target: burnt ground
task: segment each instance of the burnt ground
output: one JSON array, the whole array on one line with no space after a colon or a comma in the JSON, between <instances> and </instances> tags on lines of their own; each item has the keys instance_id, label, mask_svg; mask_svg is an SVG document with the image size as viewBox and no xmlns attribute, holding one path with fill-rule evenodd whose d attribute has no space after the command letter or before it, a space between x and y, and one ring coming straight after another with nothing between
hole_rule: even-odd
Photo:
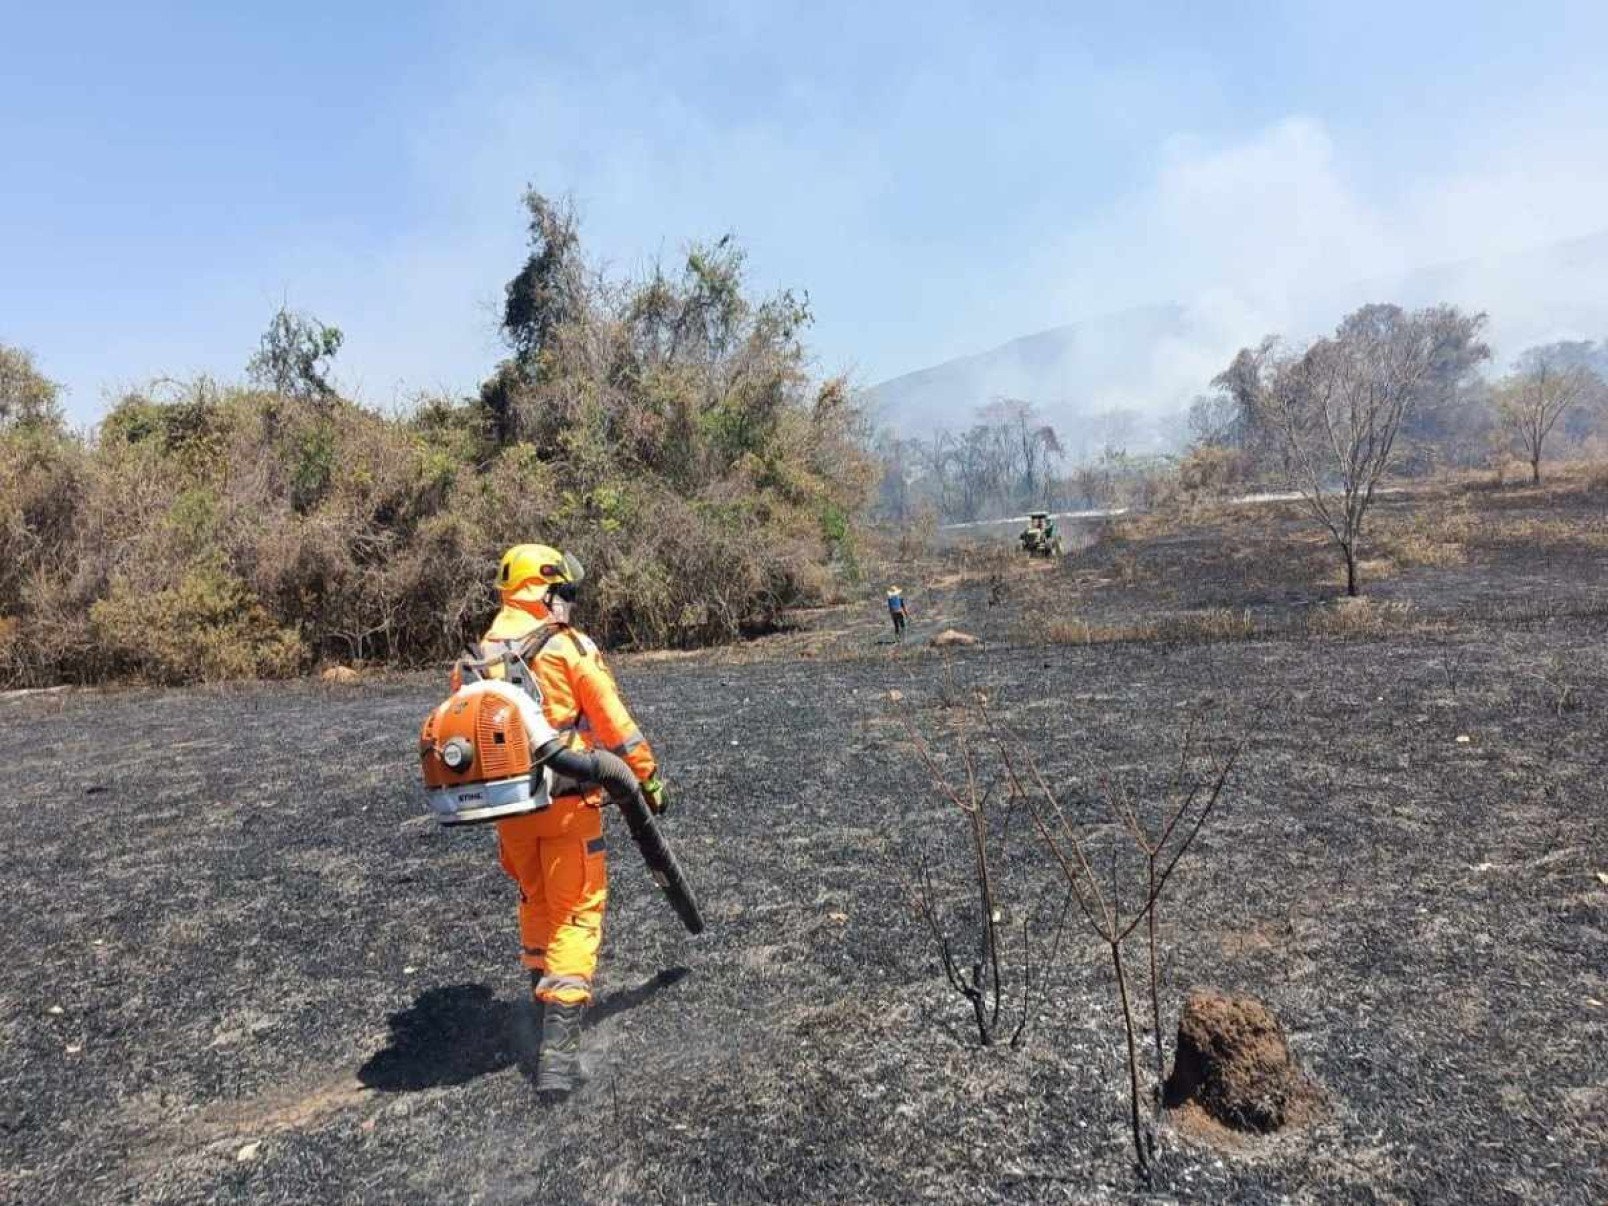
<instances>
[{"instance_id":1,"label":"burnt ground","mask_svg":"<svg viewBox=\"0 0 1608 1206\"><path fill-rule=\"evenodd\" d=\"M1270 574L1274 530L1165 533L1105 544L1058 567L1012 572L991 607L986 575L963 573L912 586L918 637L957 621L993 639L952 656L880 645L876 611L824 613L765 657L621 658L618 671L668 769L677 805L666 829L701 891L710 932L684 937L615 825L610 916L586 1091L560 1111L539 1109L529 1083L530 1028L509 888L487 832L441 833L421 816L412 747L419 720L441 693L435 676L170 691L73 692L0 698L0 1199L12 1201L603 1200L1095 1200L1145 1197L1129 1166L1119 1030L1104 956L1080 931L1069 931L1022 1047L981 1049L909 898L920 857L935 866L956 928L969 900L958 817L930 791L898 721L907 716L941 746L974 689L1035 750L1077 817L1093 765L1147 788L1171 764L1186 715L1246 747L1224 802L1179 877L1165 912L1169 1026L1187 988L1205 984L1266 999L1332 1106L1302 1132L1228 1145L1168 1129L1156 1199L1602 1202L1608 1199L1608 840L1604 557L1592 543L1487 540L1495 521L1465 531L1461 563L1394 570L1378 584L1435 621L1351 635L1251 631L1240 639L1028 645L1009 638L1044 608L1137 623L1195 566L1176 607L1249 606L1247 576ZM1018 827L1000 867L1006 917L1045 939L1054 908L1041 855ZM1317 561L1289 608L1333 594Z\"/></svg>"}]
</instances>

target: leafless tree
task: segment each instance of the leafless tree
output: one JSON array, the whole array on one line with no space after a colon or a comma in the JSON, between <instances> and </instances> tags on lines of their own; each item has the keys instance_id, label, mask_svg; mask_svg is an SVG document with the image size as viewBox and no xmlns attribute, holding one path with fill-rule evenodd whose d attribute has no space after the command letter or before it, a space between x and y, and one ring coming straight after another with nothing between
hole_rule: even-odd
<instances>
[{"instance_id":1,"label":"leafless tree","mask_svg":"<svg viewBox=\"0 0 1608 1206\"><path fill-rule=\"evenodd\" d=\"M1403 420L1453 346L1470 347L1485 319L1443 306L1410 313L1390 305L1369 305L1346 317L1333 336L1315 342L1304 353L1277 361L1265 375L1261 404L1280 435L1286 475L1344 558L1347 595L1358 594L1357 562L1367 516L1383 478L1392 467Z\"/></svg>"},{"instance_id":2,"label":"leafless tree","mask_svg":"<svg viewBox=\"0 0 1608 1206\"><path fill-rule=\"evenodd\" d=\"M991 515L1008 515L1019 509L1050 504L1056 496L1057 475L1066 454L1059 435L1030 402L1000 397L980 409L971 425L956 433L940 429L926 436L902 441L887 437L874 448L885 479L879 506L884 517L898 518L900 507L910 510L918 502L932 503L941 519L972 521Z\"/></svg>"},{"instance_id":3,"label":"leafless tree","mask_svg":"<svg viewBox=\"0 0 1608 1206\"><path fill-rule=\"evenodd\" d=\"M1116 827L1108 847L1096 850L1089 832L1073 824L1032 754L1031 746L993 727L1013 798L1025 804L1041 839L1062 876L1085 922L1109 953L1123 1024L1129 1089L1130 1125L1137 1170L1148 1179L1155 1157L1155 1121L1160 1109L1163 1066L1159 908L1167 885L1221 799L1240 752L1239 743L1200 764L1202 751L1193 722L1184 734L1177 770L1153 821L1147 821L1137 800L1110 775L1095 773L1099 796ZM1155 1064L1151 1127L1148 1131L1141 1117L1140 1033L1124 946L1142 925L1147 937L1148 977ZM1143 866L1143 879L1127 892L1123 887L1124 841L1128 858L1136 851Z\"/></svg>"},{"instance_id":4,"label":"leafless tree","mask_svg":"<svg viewBox=\"0 0 1608 1206\"><path fill-rule=\"evenodd\" d=\"M1046 423L1032 402L1014 398L1000 398L982 411L982 418L1005 437L998 442L997 458L1007 491L1013 485L1016 499L1030 506L1046 500L1054 465L1063 457L1063 449L1054 427Z\"/></svg>"},{"instance_id":5,"label":"leafless tree","mask_svg":"<svg viewBox=\"0 0 1608 1206\"><path fill-rule=\"evenodd\" d=\"M978 770L969 741L962 735L957 746L964 773L964 787L956 788L947 781L933 756L912 726L911 732L928 773L941 795L965 817L970 838L980 931L980 948L970 968L962 967L939 915L936 889L928 866L923 855L916 903L939 948L945 975L952 987L971 1004L981 1044L992 1045L999 1025L1004 993L1000 961L999 909L990 857L989 813L990 789L979 782Z\"/></svg>"},{"instance_id":6,"label":"leafless tree","mask_svg":"<svg viewBox=\"0 0 1608 1206\"><path fill-rule=\"evenodd\" d=\"M1065 460L1065 449L1053 427L1046 425L1040 429L1038 435L1042 448L1044 461L1042 497L1039 501L1047 508L1057 505L1061 496L1056 486L1062 472Z\"/></svg>"},{"instance_id":7,"label":"leafless tree","mask_svg":"<svg viewBox=\"0 0 1608 1206\"><path fill-rule=\"evenodd\" d=\"M1242 441L1241 412L1230 394L1221 392L1197 395L1191 402L1186 413L1186 425L1192 447L1238 448Z\"/></svg>"},{"instance_id":8,"label":"leafless tree","mask_svg":"<svg viewBox=\"0 0 1608 1206\"><path fill-rule=\"evenodd\" d=\"M1112 473L1110 463L1103 461L1086 463L1077 467L1072 476L1072 489L1085 504L1096 507L1109 506L1114 500Z\"/></svg>"},{"instance_id":9,"label":"leafless tree","mask_svg":"<svg viewBox=\"0 0 1608 1206\"><path fill-rule=\"evenodd\" d=\"M1011 443L1008 428L978 422L959 439L954 461L955 482L959 492L958 510L962 518L969 521L977 519L991 501L1002 496L1009 478Z\"/></svg>"},{"instance_id":10,"label":"leafless tree","mask_svg":"<svg viewBox=\"0 0 1608 1206\"><path fill-rule=\"evenodd\" d=\"M968 944L951 938L955 920L944 915L941 890L925 851L919 852L911 896L914 909L929 931L949 985L970 1005L980 1044L991 1047L1008 1035L1008 1046L1019 1048L1044 997L1044 970L1056 963L1073 900L1067 895L1039 941L1033 933L1036 909L1023 909L1017 956L1021 963L1019 1007L1007 1011L1005 910L1001 901L999 870L1005 859L1018 795L1006 786L999 766L986 770L973 733L986 723L986 705L980 693L962 697L951 680L947 690L954 702L955 732L951 746L961 767L954 783L925 738L907 717L905 726L918 758L937 794L964 818L970 859L969 890L975 894L975 954L969 959L962 953Z\"/></svg>"},{"instance_id":11,"label":"leafless tree","mask_svg":"<svg viewBox=\"0 0 1608 1206\"><path fill-rule=\"evenodd\" d=\"M1498 411L1504 423L1519 444L1532 472L1532 483L1539 485L1542 479L1541 464L1545 445L1555 426L1573 406L1603 396L1604 383L1590 368L1578 363L1570 364L1552 347L1534 348L1521 357L1515 372L1499 385L1496 396Z\"/></svg>"},{"instance_id":12,"label":"leafless tree","mask_svg":"<svg viewBox=\"0 0 1608 1206\"><path fill-rule=\"evenodd\" d=\"M1137 411L1124 408L1112 408L1091 416L1088 422L1088 430L1094 434L1097 446L1092 450L1093 454L1108 460L1120 459L1125 456L1130 445L1135 442L1141 431L1142 417Z\"/></svg>"},{"instance_id":13,"label":"leafless tree","mask_svg":"<svg viewBox=\"0 0 1608 1206\"><path fill-rule=\"evenodd\" d=\"M884 429L876 433L873 450L881 469L881 476L878 488L878 504L883 514L901 525L908 520L911 510L911 459L920 455L919 441L901 439L890 429Z\"/></svg>"},{"instance_id":14,"label":"leafless tree","mask_svg":"<svg viewBox=\"0 0 1608 1206\"><path fill-rule=\"evenodd\" d=\"M956 453L954 437L947 430L938 429L926 441L918 438L914 441L914 452L930 497L942 518L950 518L954 513L952 474Z\"/></svg>"}]
</instances>

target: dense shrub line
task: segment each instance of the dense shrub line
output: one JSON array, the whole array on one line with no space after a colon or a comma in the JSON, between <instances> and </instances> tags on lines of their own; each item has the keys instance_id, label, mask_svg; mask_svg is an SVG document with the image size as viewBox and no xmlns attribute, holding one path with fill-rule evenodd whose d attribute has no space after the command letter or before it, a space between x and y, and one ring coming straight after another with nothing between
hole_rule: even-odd
<instances>
[{"instance_id":1,"label":"dense shrub line","mask_svg":"<svg viewBox=\"0 0 1608 1206\"><path fill-rule=\"evenodd\" d=\"M87 435L66 429L52 387L23 352L0 347L0 686L130 679L167 683L300 673L325 660L418 664L452 654L494 607L491 572L507 544L540 539L576 552L590 567L584 619L605 641L643 646L712 643L776 623L784 608L821 598L854 569L853 525L871 484L859 419L841 382L811 380L800 336L809 313L791 294L753 303L743 292L742 257L728 242L691 251L680 274L609 281L582 259L573 217L530 193L531 258L509 286L505 327L512 353L473 400L425 399L401 416L384 416L337 395L325 379L340 333L294 315L278 314L251 366L256 385L193 384L127 396Z\"/></svg>"}]
</instances>

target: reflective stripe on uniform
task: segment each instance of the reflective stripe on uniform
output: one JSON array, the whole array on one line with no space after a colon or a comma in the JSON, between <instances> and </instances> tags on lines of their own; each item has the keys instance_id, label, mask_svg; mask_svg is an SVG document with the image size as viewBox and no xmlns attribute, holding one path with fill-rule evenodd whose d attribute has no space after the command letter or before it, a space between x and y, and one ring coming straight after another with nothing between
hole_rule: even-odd
<instances>
[{"instance_id":1,"label":"reflective stripe on uniform","mask_svg":"<svg viewBox=\"0 0 1608 1206\"><path fill-rule=\"evenodd\" d=\"M544 975L537 983L535 991L539 993L551 992L566 989L590 990L591 978L575 975Z\"/></svg>"},{"instance_id":2,"label":"reflective stripe on uniform","mask_svg":"<svg viewBox=\"0 0 1608 1206\"><path fill-rule=\"evenodd\" d=\"M598 837L588 840L586 847L586 851L588 855L600 853L606 850L606 839L603 835Z\"/></svg>"},{"instance_id":3,"label":"reflective stripe on uniform","mask_svg":"<svg viewBox=\"0 0 1608 1206\"><path fill-rule=\"evenodd\" d=\"M622 742L610 748L609 752L622 757L634 749L644 744L645 740L638 729Z\"/></svg>"}]
</instances>

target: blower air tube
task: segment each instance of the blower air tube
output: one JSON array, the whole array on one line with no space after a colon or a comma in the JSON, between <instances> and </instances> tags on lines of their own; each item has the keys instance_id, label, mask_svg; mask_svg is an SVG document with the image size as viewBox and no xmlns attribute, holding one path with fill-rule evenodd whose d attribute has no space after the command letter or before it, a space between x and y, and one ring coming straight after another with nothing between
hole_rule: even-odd
<instances>
[{"instance_id":1,"label":"blower air tube","mask_svg":"<svg viewBox=\"0 0 1608 1206\"><path fill-rule=\"evenodd\" d=\"M549 753L545 749L537 752L545 764L567 778L600 785L619 809L651 875L688 931L695 935L703 932L705 925L692 887L656 824L633 771L623 759L606 751L580 751L560 748Z\"/></svg>"}]
</instances>

